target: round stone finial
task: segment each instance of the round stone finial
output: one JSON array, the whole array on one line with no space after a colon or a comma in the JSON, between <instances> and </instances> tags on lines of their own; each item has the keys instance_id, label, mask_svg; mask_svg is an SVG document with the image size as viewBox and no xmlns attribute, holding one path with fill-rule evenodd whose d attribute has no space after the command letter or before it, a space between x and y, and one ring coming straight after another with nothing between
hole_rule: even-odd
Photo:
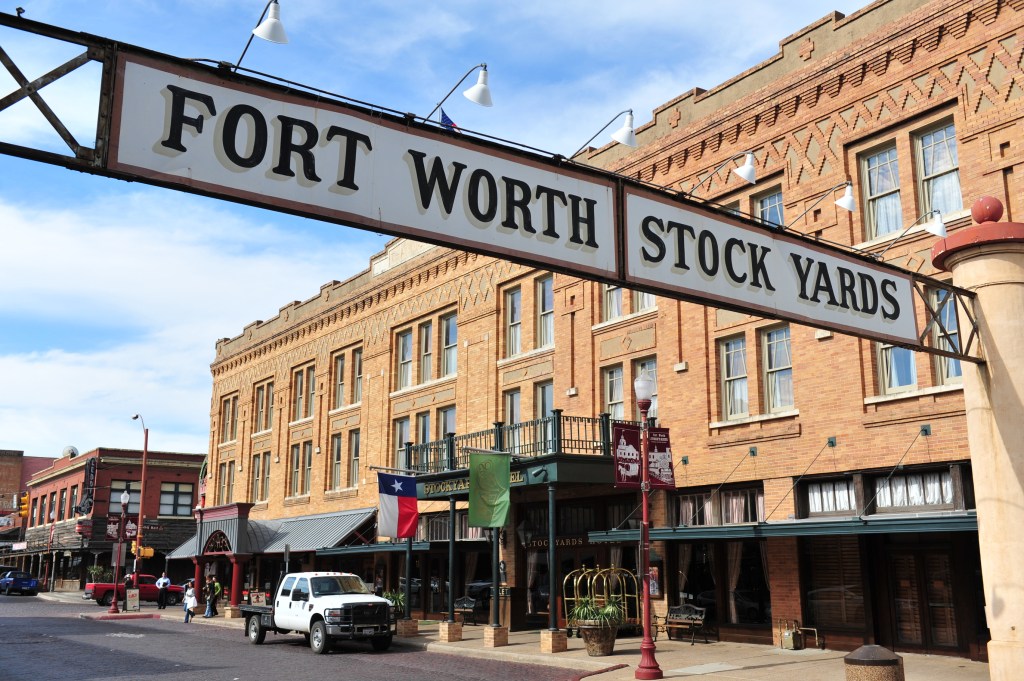
<instances>
[{"instance_id":1,"label":"round stone finial","mask_svg":"<svg viewBox=\"0 0 1024 681\"><path fill-rule=\"evenodd\" d=\"M998 199L988 196L984 196L977 199L974 203L971 209L972 218L978 225L987 222L995 222L999 221L1003 214L1003 205Z\"/></svg>"}]
</instances>

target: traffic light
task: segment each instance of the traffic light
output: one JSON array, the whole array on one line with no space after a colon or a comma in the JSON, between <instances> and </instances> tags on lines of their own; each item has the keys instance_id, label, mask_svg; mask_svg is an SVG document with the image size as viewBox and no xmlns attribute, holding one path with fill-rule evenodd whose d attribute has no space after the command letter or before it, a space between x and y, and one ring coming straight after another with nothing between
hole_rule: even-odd
<instances>
[{"instance_id":1,"label":"traffic light","mask_svg":"<svg viewBox=\"0 0 1024 681\"><path fill-rule=\"evenodd\" d=\"M131 544L131 546L130 550L132 554L138 556L138 552L137 541L133 540Z\"/></svg>"},{"instance_id":2,"label":"traffic light","mask_svg":"<svg viewBox=\"0 0 1024 681\"><path fill-rule=\"evenodd\" d=\"M24 492L20 494L19 503L19 516L25 518L29 516L29 492Z\"/></svg>"},{"instance_id":3,"label":"traffic light","mask_svg":"<svg viewBox=\"0 0 1024 681\"><path fill-rule=\"evenodd\" d=\"M154 555L154 549L151 547L140 547L141 554L136 554L141 558L152 558Z\"/></svg>"}]
</instances>

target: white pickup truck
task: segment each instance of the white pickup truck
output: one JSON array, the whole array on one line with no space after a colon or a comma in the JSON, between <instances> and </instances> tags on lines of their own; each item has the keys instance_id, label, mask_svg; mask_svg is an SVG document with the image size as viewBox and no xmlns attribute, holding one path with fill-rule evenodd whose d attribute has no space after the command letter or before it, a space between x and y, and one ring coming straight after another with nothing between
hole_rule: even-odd
<instances>
[{"instance_id":1,"label":"white pickup truck","mask_svg":"<svg viewBox=\"0 0 1024 681\"><path fill-rule=\"evenodd\" d=\"M388 650L392 642L393 608L389 601L371 594L359 576L340 572L302 572L287 574L282 581L271 606L244 605L240 608L245 621L245 633L252 644L263 644L267 632L282 633L297 632L305 635L313 652L319 655L327 652L334 640L367 640L378 651Z\"/></svg>"}]
</instances>

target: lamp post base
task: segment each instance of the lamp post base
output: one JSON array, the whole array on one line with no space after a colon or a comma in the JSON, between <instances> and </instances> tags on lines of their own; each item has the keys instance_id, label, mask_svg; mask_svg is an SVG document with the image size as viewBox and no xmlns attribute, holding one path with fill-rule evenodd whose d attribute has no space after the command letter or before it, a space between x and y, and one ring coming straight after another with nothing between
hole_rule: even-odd
<instances>
[{"instance_id":1,"label":"lamp post base","mask_svg":"<svg viewBox=\"0 0 1024 681\"><path fill-rule=\"evenodd\" d=\"M640 663L635 672L635 679L647 680L662 679L663 673L655 658L654 653L655 647L652 641L644 641L641 644L641 658Z\"/></svg>"}]
</instances>

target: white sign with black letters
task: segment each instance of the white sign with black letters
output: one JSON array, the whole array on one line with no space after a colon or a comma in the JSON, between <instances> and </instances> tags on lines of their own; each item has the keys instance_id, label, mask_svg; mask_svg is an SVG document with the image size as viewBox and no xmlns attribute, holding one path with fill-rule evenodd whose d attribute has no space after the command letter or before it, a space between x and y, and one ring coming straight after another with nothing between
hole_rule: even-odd
<instances>
[{"instance_id":1,"label":"white sign with black letters","mask_svg":"<svg viewBox=\"0 0 1024 681\"><path fill-rule=\"evenodd\" d=\"M115 110L109 168L285 210L308 213L360 226L494 254L515 256L605 276L615 273L614 183L605 177L591 177L570 168L550 169L540 162L462 140L459 136L415 128L322 102L316 103L276 92L274 97L198 70L186 72L144 57L120 58L120 107Z\"/></svg>"}]
</instances>

